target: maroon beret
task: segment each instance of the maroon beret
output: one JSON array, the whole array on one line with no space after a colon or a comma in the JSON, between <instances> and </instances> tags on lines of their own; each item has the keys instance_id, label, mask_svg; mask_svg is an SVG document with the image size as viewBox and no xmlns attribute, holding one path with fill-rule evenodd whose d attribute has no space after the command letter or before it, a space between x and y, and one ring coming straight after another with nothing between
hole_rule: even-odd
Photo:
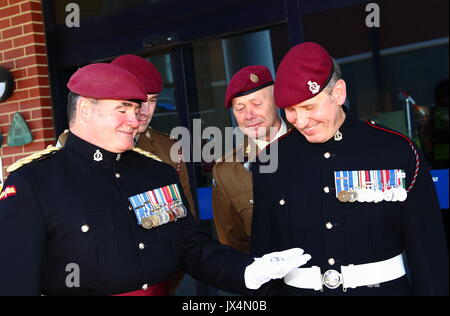
<instances>
[{"instance_id":1,"label":"maroon beret","mask_svg":"<svg viewBox=\"0 0 450 316\"><path fill-rule=\"evenodd\" d=\"M141 57L134 55L129 54L118 57L111 62L111 64L121 67L133 74L141 83L148 94L156 94L160 93L163 89L163 83L161 75L155 66L149 61Z\"/></svg>"},{"instance_id":2,"label":"maroon beret","mask_svg":"<svg viewBox=\"0 0 450 316\"><path fill-rule=\"evenodd\" d=\"M280 108L286 108L300 103L316 96L325 88L333 75L334 69L332 58L324 48L318 44L311 42L304 42L290 49L279 65L276 75L274 90L275 103Z\"/></svg>"},{"instance_id":3,"label":"maroon beret","mask_svg":"<svg viewBox=\"0 0 450 316\"><path fill-rule=\"evenodd\" d=\"M105 63L94 63L81 68L72 75L67 85L70 91L82 96L97 99L130 100L136 100L147 101L147 94L137 78L127 71L120 67Z\"/></svg>"},{"instance_id":4,"label":"maroon beret","mask_svg":"<svg viewBox=\"0 0 450 316\"><path fill-rule=\"evenodd\" d=\"M248 66L241 69L232 77L226 90L225 103L226 108L232 107L232 101L234 98L250 94L259 90L266 87L274 84L272 76L270 71L267 67L259 65L252 66Z\"/></svg>"}]
</instances>

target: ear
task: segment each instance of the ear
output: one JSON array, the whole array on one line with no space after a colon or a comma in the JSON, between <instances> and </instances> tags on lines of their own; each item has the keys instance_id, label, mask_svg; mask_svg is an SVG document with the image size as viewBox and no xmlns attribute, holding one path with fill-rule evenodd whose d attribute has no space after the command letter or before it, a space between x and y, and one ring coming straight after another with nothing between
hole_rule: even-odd
<instances>
[{"instance_id":1,"label":"ear","mask_svg":"<svg viewBox=\"0 0 450 316\"><path fill-rule=\"evenodd\" d=\"M77 112L76 117L78 118L82 121L87 123L91 121L92 117L94 111L92 102L89 99L82 97L78 99L77 106Z\"/></svg>"},{"instance_id":2,"label":"ear","mask_svg":"<svg viewBox=\"0 0 450 316\"><path fill-rule=\"evenodd\" d=\"M345 103L347 95L346 88L346 84L344 80L342 79L341 79L337 81L333 89L332 93L333 97L336 101L339 106L343 105Z\"/></svg>"}]
</instances>

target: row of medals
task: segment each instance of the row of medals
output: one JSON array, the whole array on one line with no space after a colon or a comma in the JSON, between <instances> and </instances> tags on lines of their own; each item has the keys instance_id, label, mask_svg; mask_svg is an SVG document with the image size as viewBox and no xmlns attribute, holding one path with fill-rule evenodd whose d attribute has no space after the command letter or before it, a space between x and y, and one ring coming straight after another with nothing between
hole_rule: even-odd
<instances>
[{"instance_id":1,"label":"row of medals","mask_svg":"<svg viewBox=\"0 0 450 316\"><path fill-rule=\"evenodd\" d=\"M160 206L155 207L153 210L153 215L146 217L141 218L141 224L144 229L149 229L175 221L178 219L186 216L186 211L183 205L178 201L177 201L172 204L167 204Z\"/></svg>"},{"instance_id":2,"label":"row of medals","mask_svg":"<svg viewBox=\"0 0 450 316\"><path fill-rule=\"evenodd\" d=\"M406 200L407 196L407 191L403 187L399 186L395 187L386 188L383 192L379 189L360 188L346 191L347 190L342 191L338 193L338 200L341 202L372 202L378 203L384 201L391 202L395 202L397 201L402 202Z\"/></svg>"}]
</instances>

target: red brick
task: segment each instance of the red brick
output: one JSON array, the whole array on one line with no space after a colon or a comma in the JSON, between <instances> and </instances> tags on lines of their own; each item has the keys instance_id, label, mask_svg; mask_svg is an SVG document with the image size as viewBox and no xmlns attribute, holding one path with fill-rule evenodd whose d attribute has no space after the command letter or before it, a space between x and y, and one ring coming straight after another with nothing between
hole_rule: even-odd
<instances>
[{"instance_id":1,"label":"red brick","mask_svg":"<svg viewBox=\"0 0 450 316\"><path fill-rule=\"evenodd\" d=\"M23 32L24 34L33 33L44 33L45 31L44 25L40 23L31 23L29 24L23 25Z\"/></svg>"},{"instance_id":2,"label":"red brick","mask_svg":"<svg viewBox=\"0 0 450 316\"><path fill-rule=\"evenodd\" d=\"M53 119L41 119L43 120L28 121L27 123L31 131L32 130L43 128L53 128Z\"/></svg>"},{"instance_id":3,"label":"red brick","mask_svg":"<svg viewBox=\"0 0 450 316\"><path fill-rule=\"evenodd\" d=\"M14 92L12 96L8 99L8 102L18 101L22 100L27 99L29 98L29 94L28 90L24 91L18 91Z\"/></svg>"},{"instance_id":4,"label":"red brick","mask_svg":"<svg viewBox=\"0 0 450 316\"><path fill-rule=\"evenodd\" d=\"M9 4L11 5L22 2L26 1L24 0L9 0Z\"/></svg>"},{"instance_id":5,"label":"red brick","mask_svg":"<svg viewBox=\"0 0 450 316\"><path fill-rule=\"evenodd\" d=\"M29 44L34 44L38 43L45 44L45 36L40 34L36 34L34 33L32 34L27 35L17 38L16 37L13 41L14 46L17 47L23 46Z\"/></svg>"},{"instance_id":6,"label":"red brick","mask_svg":"<svg viewBox=\"0 0 450 316\"><path fill-rule=\"evenodd\" d=\"M13 69L15 68L15 64L14 61L5 61L0 63L0 67L3 67L7 69Z\"/></svg>"},{"instance_id":7,"label":"red brick","mask_svg":"<svg viewBox=\"0 0 450 316\"><path fill-rule=\"evenodd\" d=\"M8 3L8 0L0 0L0 7L6 7Z\"/></svg>"},{"instance_id":8,"label":"red brick","mask_svg":"<svg viewBox=\"0 0 450 316\"><path fill-rule=\"evenodd\" d=\"M49 145L51 145L55 143L51 141L40 141L38 142L33 142L24 146L24 152L31 154L37 151L43 150L44 149Z\"/></svg>"},{"instance_id":9,"label":"red brick","mask_svg":"<svg viewBox=\"0 0 450 316\"><path fill-rule=\"evenodd\" d=\"M20 13L20 6L18 5L13 5L15 6L11 6L4 9L0 9L0 16L2 16L3 17L16 15Z\"/></svg>"},{"instance_id":10,"label":"red brick","mask_svg":"<svg viewBox=\"0 0 450 316\"><path fill-rule=\"evenodd\" d=\"M46 54L46 47L43 45L32 45L25 48L25 53L26 55L41 54Z\"/></svg>"},{"instance_id":11,"label":"red brick","mask_svg":"<svg viewBox=\"0 0 450 316\"><path fill-rule=\"evenodd\" d=\"M27 13L16 16L11 18L11 24L14 25L21 25L32 22L43 22L42 13L28 12Z\"/></svg>"},{"instance_id":12,"label":"red brick","mask_svg":"<svg viewBox=\"0 0 450 316\"><path fill-rule=\"evenodd\" d=\"M35 110L31 111L31 117L32 119L45 118L51 118L53 117L53 113L52 109L37 109L39 110Z\"/></svg>"},{"instance_id":13,"label":"red brick","mask_svg":"<svg viewBox=\"0 0 450 316\"><path fill-rule=\"evenodd\" d=\"M33 131L32 133L34 142L35 141L37 141L50 138L55 139L55 133L53 129L40 129L36 131Z\"/></svg>"},{"instance_id":14,"label":"red brick","mask_svg":"<svg viewBox=\"0 0 450 316\"><path fill-rule=\"evenodd\" d=\"M31 11L37 11L42 12L41 4L40 3L32 2L28 2L21 4L21 10L22 12Z\"/></svg>"},{"instance_id":15,"label":"red brick","mask_svg":"<svg viewBox=\"0 0 450 316\"><path fill-rule=\"evenodd\" d=\"M24 120L27 121L31 119L31 111L24 111L20 110L20 113Z\"/></svg>"},{"instance_id":16,"label":"red brick","mask_svg":"<svg viewBox=\"0 0 450 316\"><path fill-rule=\"evenodd\" d=\"M4 51L13 47L13 41L11 40L7 40L5 41L1 41L0 44L0 51Z\"/></svg>"},{"instance_id":17,"label":"red brick","mask_svg":"<svg viewBox=\"0 0 450 316\"><path fill-rule=\"evenodd\" d=\"M0 20L0 30L3 30L9 28L11 26L10 21L10 19L8 18L6 19L4 19ZM1 4L0 6L1 8Z\"/></svg>"},{"instance_id":18,"label":"red brick","mask_svg":"<svg viewBox=\"0 0 450 316\"><path fill-rule=\"evenodd\" d=\"M8 51L4 52L4 59L7 60L11 60L19 58L24 56L25 55L25 51L24 48L17 48L19 49L15 49Z\"/></svg>"},{"instance_id":19,"label":"red brick","mask_svg":"<svg viewBox=\"0 0 450 316\"><path fill-rule=\"evenodd\" d=\"M30 95L29 96L30 98L43 97L47 96L48 98L50 95L50 89L48 88L44 88L40 87L38 88L34 88L29 90Z\"/></svg>"},{"instance_id":20,"label":"red brick","mask_svg":"<svg viewBox=\"0 0 450 316\"><path fill-rule=\"evenodd\" d=\"M0 115L0 125L9 124L10 122L9 115Z\"/></svg>"},{"instance_id":21,"label":"red brick","mask_svg":"<svg viewBox=\"0 0 450 316\"><path fill-rule=\"evenodd\" d=\"M2 161L4 167L8 167L14 163L13 158L14 157L10 157L6 158L3 158Z\"/></svg>"},{"instance_id":22,"label":"red brick","mask_svg":"<svg viewBox=\"0 0 450 316\"><path fill-rule=\"evenodd\" d=\"M16 80L20 80L18 79L24 78L28 76L27 73L26 69L22 69L18 70L14 70L11 72L13 76L13 78Z\"/></svg>"},{"instance_id":23,"label":"red brick","mask_svg":"<svg viewBox=\"0 0 450 316\"><path fill-rule=\"evenodd\" d=\"M47 65L47 57L45 56L39 56L33 55L24 58L18 59L15 62L15 68L22 68L39 64L43 65Z\"/></svg>"},{"instance_id":24,"label":"red brick","mask_svg":"<svg viewBox=\"0 0 450 316\"><path fill-rule=\"evenodd\" d=\"M51 99L50 98L38 97L40 98L36 98L27 100L20 101L20 108L21 110L37 108L42 107L48 107L52 105L51 103Z\"/></svg>"},{"instance_id":25,"label":"red brick","mask_svg":"<svg viewBox=\"0 0 450 316\"><path fill-rule=\"evenodd\" d=\"M20 90L29 88L37 86L48 86L49 84L48 78L44 77L32 77L34 78L29 78L17 81L18 83L18 89Z\"/></svg>"},{"instance_id":26,"label":"red brick","mask_svg":"<svg viewBox=\"0 0 450 316\"><path fill-rule=\"evenodd\" d=\"M17 26L19 27L16 27L4 30L1 34L2 35L2 39L6 39L15 37L19 36L23 34L23 31L21 26Z\"/></svg>"},{"instance_id":27,"label":"red brick","mask_svg":"<svg viewBox=\"0 0 450 316\"><path fill-rule=\"evenodd\" d=\"M3 155L14 155L18 154L23 153L23 146L21 146L15 147L17 146L11 147L7 146L3 146L2 149Z\"/></svg>"},{"instance_id":28,"label":"red brick","mask_svg":"<svg viewBox=\"0 0 450 316\"><path fill-rule=\"evenodd\" d=\"M28 73L28 76L45 75L49 75L48 67L44 66L35 66L27 69Z\"/></svg>"},{"instance_id":29,"label":"red brick","mask_svg":"<svg viewBox=\"0 0 450 316\"><path fill-rule=\"evenodd\" d=\"M1 105L1 109L2 113L17 112L19 108L19 104L17 102L13 102L9 103L9 102Z\"/></svg>"}]
</instances>

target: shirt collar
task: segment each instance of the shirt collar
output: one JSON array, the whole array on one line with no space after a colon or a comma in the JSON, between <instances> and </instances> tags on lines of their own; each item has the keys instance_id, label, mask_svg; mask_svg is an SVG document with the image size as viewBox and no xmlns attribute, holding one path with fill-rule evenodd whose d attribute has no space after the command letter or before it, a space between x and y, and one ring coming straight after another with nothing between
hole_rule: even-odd
<instances>
[{"instance_id":1,"label":"shirt collar","mask_svg":"<svg viewBox=\"0 0 450 316\"><path fill-rule=\"evenodd\" d=\"M103 168L111 168L115 162L120 160L121 154L113 153L101 148L86 141L80 138L72 133L69 133L65 146L69 150L73 152L92 165L97 166Z\"/></svg>"},{"instance_id":2,"label":"shirt collar","mask_svg":"<svg viewBox=\"0 0 450 316\"><path fill-rule=\"evenodd\" d=\"M279 130L275 137L269 142L265 141L266 140L252 139L256 144L258 146L259 150L261 150L271 143L276 140L280 137L287 133L287 126L284 120L280 117L281 123L280 129Z\"/></svg>"}]
</instances>

